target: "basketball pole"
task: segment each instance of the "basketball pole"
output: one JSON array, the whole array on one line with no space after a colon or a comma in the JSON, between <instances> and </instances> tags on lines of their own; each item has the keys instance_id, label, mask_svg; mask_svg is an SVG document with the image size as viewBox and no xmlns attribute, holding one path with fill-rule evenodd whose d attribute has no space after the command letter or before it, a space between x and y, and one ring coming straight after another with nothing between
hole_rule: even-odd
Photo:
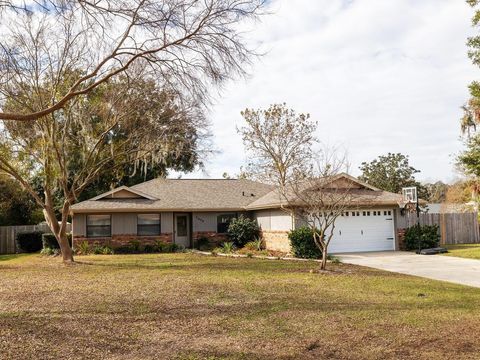
<instances>
[{"instance_id":1,"label":"basketball pole","mask_svg":"<svg viewBox=\"0 0 480 360\"><path fill-rule=\"evenodd\" d=\"M418 194L417 192L416 201L416 206L417 222L417 226L420 227L420 217L419 219L420 212L419 203ZM419 237L418 242L418 251L420 254L421 250L421 240Z\"/></svg>"}]
</instances>

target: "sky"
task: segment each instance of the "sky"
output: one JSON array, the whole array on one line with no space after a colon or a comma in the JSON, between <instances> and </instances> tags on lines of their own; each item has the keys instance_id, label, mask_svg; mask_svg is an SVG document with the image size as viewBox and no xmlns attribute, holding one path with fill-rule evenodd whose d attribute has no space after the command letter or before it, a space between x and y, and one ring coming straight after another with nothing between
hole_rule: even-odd
<instances>
[{"instance_id":1,"label":"sky","mask_svg":"<svg viewBox=\"0 0 480 360\"><path fill-rule=\"evenodd\" d=\"M194 178L201 177L220 178L224 172L235 175L246 161L244 147L236 129L244 124L240 111L246 108L266 108L273 103L283 103L299 112L309 113L319 124L316 136L324 143L347 148L352 175L359 175L358 165L389 152L400 152L410 156L410 164L421 171L417 178L423 181L453 181L457 176L453 164L455 155L461 150L459 119L462 114L460 107L468 98L468 84L477 77L478 70L467 57L466 38L475 31L471 28L472 9L461 0L275 0L270 2L268 12L246 36L249 44L265 55L253 61L247 78L229 82L216 97L208 115L211 122L212 141L217 152L205 159L205 172L195 172L182 177Z\"/></svg>"}]
</instances>

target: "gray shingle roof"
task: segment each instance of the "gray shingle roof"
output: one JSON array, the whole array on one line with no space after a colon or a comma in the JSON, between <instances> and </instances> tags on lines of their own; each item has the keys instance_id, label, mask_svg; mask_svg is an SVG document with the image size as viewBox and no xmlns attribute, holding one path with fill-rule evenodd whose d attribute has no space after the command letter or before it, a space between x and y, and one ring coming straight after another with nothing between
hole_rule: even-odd
<instances>
[{"instance_id":1,"label":"gray shingle roof","mask_svg":"<svg viewBox=\"0 0 480 360\"><path fill-rule=\"evenodd\" d=\"M128 188L122 187L118 189L130 189L139 194L149 195L150 199L142 198L112 198L110 192L92 199L78 203L72 206L72 212L142 211L146 210L155 211L236 211L272 208L277 208L283 205L287 205L285 201L282 203L277 189L273 186L243 179L155 179ZM348 190L355 193L351 201L353 206L396 206L402 199L401 195L379 190L357 180L349 175L341 174L333 180L342 178L357 183L358 188Z\"/></svg>"},{"instance_id":2,"label":"gray shingle roof","mask_svg":"<svg viewBox=\"0 0 480 360\"><path fill-rule=\"evenodd\" d=\"M349 192L352 196L350 201L352 206L393 206L397 206L402 199L402 195L379 190L376 191L368 189L350 189ZM285 199L281 199L278 190L272 190L271 192L249 204L246 208L248 210L271 208L276 208L282 205L287 205L288 203ZM294 198L289 198L289 202L295 203Z\"/></svg>"},{"instance_id":3,"label":"gray shingle roof","mask_svg":"<svg viewBox=\"0 0 480 360\"><path fill-rule=\"evenodd\" d=\"M151 196L157 200L151 200L139 198L133 199L107 198L83 201L72 206L72 212L93 211L106 211L111 209L117 211L123 210L130 211L150 210L163 211L177 211L228 210L237 211L244 210L246 206L272 190L273 186L243 179L154 179L129 188Z\"/></svg>"}]
</instances>

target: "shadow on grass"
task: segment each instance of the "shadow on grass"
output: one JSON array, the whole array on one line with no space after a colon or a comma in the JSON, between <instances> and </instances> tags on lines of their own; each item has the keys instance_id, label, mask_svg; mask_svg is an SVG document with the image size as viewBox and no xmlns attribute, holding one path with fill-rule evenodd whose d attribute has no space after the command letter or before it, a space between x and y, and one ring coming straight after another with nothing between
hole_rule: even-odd
<instances>
[{"instance_id":1,"label":"shadow on grass","mask_svg":"<svg viewBox=\"0 0 480 360\"><path fill-rule=\"evenodd\" d=\"M34 254L10 254L6 255L0 255L0 261L6 261L20 258L27 257L32 255Z\"/></svg>"},{"instance_id":2,"label":"shadow on grass","mask_svg":"<svg viewBox=\"0 0 480 360\"><path fill-rule=\"evenodd\" d=\"M215 272L227 274L241 274L246 275L251 273L255 275L290 274L308 274L319 277L365 276L371 278L397 278L406 276L400 274L348 264L329 264L326 271L318 272L318 262L298 262L282 260L271 260L244 258L215 257L189 254L160 254L149 258L143 258L136 255L123 255L111 262L116 256L108 256L109 260L104 260L102 255L98 255L98 259L83 259L76 258L76 264L91 267L96 267L115 270L138 271L146 270L151 271L167 271L187 273L193 272L198 274L203 272L211 274Z\"/></svg>"},{"instance_id":3,"label":"shadow on grass","mask_svg":"<svg viewBox=\"0 0 480 360\"><path fill-rule=\"evenodd\" d=\"M273 271L278 272L287 271L289 272L308 271L313 268L317 268L319 264L312 262L295 262L280 260L269 260L244 258L210 257L198 255L186 255L183 257L172 257L172 253L166 256L158 255L158 257L146 258L140 258L135 255L122 255L122 258L114 259L117 261L103 261L102 256L94 260L76 258L76 263L82 265L104 267L118 269L164 270L183 270L187 271L198 270L205 270L236 271L240 270L245 271L262 271L269 272Z\"/></svg>"}]
</instances>

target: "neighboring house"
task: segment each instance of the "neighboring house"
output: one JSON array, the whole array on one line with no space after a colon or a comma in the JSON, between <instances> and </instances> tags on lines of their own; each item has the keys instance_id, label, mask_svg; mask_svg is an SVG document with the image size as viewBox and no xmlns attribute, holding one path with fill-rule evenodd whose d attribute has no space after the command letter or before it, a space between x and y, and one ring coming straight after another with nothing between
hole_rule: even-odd
<instances>
[{"instance_id":1,"label":"neighboring house","mask_svg":"<svg viewBox=\"0 0 480 360\"><path fill-rule=\"evenodd\" d=\"M151 243L158 240L175 243L191 248L199 238L206 237L216 242L225 241L227 228L230 220L242 214L251 218L256 219L262 230L262 236L268 249L289 252L288 232L300 224L289 211L282 209L278 192L273 186L243 179L199 180L181 179L156 179L129 187L123 186L86 201L72 205L73 231L74 244L84 241L95 243L107 244L114 247L127 244L132 240L137 239L145 243ZM344 252L394 250L398 249L395 222L395 214L399 209L400 195L379 190L346 174L341 174L328 183L332 188L355 191L355 200L349 205L350 209L337 219L334 237L330 245L330 252L335 253Z\"/></svg>"},{"instance_id":2,"label":"neighboring house","mask_svg":"<svg viewBox=\"0 0 480 360\"><path fill-rule=\"evenodd\" d=\"M477 211L477 204L473 202L464 204L458 203L428 203L426 207L427 213L434 214L460 213L473 212Z\"/></svg>"}]
</instances>

